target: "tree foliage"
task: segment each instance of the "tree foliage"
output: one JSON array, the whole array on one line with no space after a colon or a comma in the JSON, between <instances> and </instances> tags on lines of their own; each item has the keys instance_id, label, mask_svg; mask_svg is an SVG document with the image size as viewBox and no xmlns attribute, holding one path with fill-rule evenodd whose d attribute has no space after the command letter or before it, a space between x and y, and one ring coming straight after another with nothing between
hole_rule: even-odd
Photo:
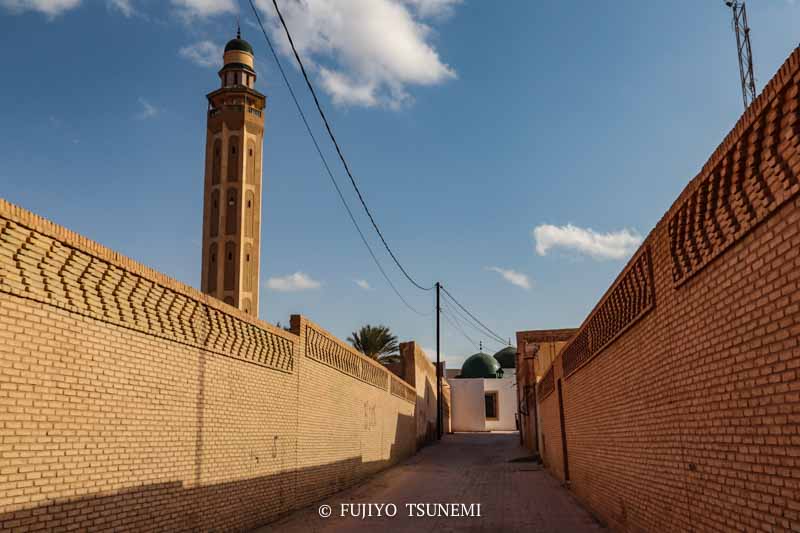
<instances>
[{"instance_id":1,"label":"tree foliage","mask_svg":"<svg viewBox=\"0 0 800 533\"><path fill-rule=\"evenodd\" d=\"M373 326L368 324L360 328L360 330L352 333L348 340L353 346L353 347L367 356L376 360L382 363L389 363L398 361L399 357L397 337L393 335L388 327L383 325Z\"/></svg>"}]
</instances>

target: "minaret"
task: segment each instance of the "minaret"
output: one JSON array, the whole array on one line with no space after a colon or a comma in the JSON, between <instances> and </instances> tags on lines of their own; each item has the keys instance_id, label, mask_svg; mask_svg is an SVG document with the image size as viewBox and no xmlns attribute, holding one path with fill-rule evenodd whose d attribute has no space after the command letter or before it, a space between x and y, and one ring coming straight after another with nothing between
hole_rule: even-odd
<instances>
[{"instance_id":1,"label":"minaret","mask_svg":"<svg viewBox=\"0 0 800 533\"><path fill-rule=\"evenodd\" d=\"M207 95L208 103L203 229L202 273L201 290L257 318L259 306L259 273L261 210L262 156L265 97L254 89L256 77L252 47L237 32L237 37L227 43L224 53L224 65L219 72L222 87Z\"/></svg>"}]
</instances>

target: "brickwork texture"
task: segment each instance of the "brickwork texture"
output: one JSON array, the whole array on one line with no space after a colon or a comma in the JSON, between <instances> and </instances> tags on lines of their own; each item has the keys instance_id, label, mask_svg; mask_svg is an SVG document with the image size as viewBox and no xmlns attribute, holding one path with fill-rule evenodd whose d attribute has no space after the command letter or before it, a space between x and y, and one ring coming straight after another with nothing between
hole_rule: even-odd
<instances>
[{"instance_id":1,"label":"brickwork texture","mask_svg":"<svg viewBox=\"0 0 800 533\"><path fill-rule=\"evenodd\" d=\"M624 531L800 531L800 248L800 49L796 49L650 234L570 342L561 351L537 390L544 446L541 455L557 478L568 479L576 495L613 529Z\"/></svg>"},{"instance_id":2,"label":"brickwork texture","mask_svg":"<svg viewBox=\"0 0 800 533\"><path fill-rule=\"evenodd\" d=\"M417 441L416 390L303 316L292 316L290 332L269 325L0 199L0 530L239 531L250 529L320 499L414 453Z\"/></svg>"}]
</instances>

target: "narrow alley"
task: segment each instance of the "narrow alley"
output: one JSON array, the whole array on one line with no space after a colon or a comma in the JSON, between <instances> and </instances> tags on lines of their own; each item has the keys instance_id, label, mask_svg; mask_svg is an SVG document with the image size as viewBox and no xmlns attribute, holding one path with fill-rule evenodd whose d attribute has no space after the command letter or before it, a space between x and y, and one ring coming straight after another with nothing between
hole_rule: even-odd
<instances>
[{"instance_id":1,"label":"narrow alley","mask_svg":"<svg viewBox=\"0 0 800 533\"><path fill-rule=\"evenodd\" d=\"M480 531L583 532L604 530L567 490L537 463L513 460L526 458L528 452L520 446L518 432L502 433L461 433L445 435L441 443L430 446L398 465L383 472L354 488L341 492L257 531L259 532L358 531ZM432 503L480 504L480 516L410 517L407 504ZM396 516L357 518L342 515L343 504L346 513L359 513L358 504L395 504L397 511ZM331 516L324 518L319 515L322 505L330 506ZM416 514L418 508L412 507L412 514Z\"/></svg>"}]
</instances>

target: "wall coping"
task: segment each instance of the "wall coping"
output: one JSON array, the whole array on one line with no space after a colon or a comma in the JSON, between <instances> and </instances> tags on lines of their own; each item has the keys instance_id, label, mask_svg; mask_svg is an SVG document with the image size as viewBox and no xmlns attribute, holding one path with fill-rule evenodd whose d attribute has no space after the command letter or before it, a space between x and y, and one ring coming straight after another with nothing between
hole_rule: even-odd
<instances>
[{"instance_id":1,"label":"wall coping","mask_svg":"<svg viewBox=\"0 0 800 533\"><path fill-rule=\"evenodd\" d=\"M647 247L656 247L654 242L665 230L669 220L683 204L701 185L703 180L720 162L741 138L744 133L759 117L762 111L769 106L787 84L800 75L800 46L795 48L758 96L738 119L734 127L717 147L696 176L692 178L668 209L649 232L641 244L628 260L625 265L577 329L574 338L563 346L553 361L561 360L562 356L588 324Z\"/></svg>"},{"instance_id":2,"label":"wall coping","mask_svg":"<svg viewBox=\"0 0 800 533\"><path fill-rule=\"evenodd\" d=\"M208 306L222 313L270 332L293 342L298 342L299 338L295 335L269 323L253 317L234 307L227 304L188 285L174 279L104 246L84 236L70 230L34 213L0 198L0 217L7 218L19 225L43 234L60 242L70 248L92 255L121 269L142 277L153 283L174 291L190 299Z\"/></svg>"}]
</instances>

